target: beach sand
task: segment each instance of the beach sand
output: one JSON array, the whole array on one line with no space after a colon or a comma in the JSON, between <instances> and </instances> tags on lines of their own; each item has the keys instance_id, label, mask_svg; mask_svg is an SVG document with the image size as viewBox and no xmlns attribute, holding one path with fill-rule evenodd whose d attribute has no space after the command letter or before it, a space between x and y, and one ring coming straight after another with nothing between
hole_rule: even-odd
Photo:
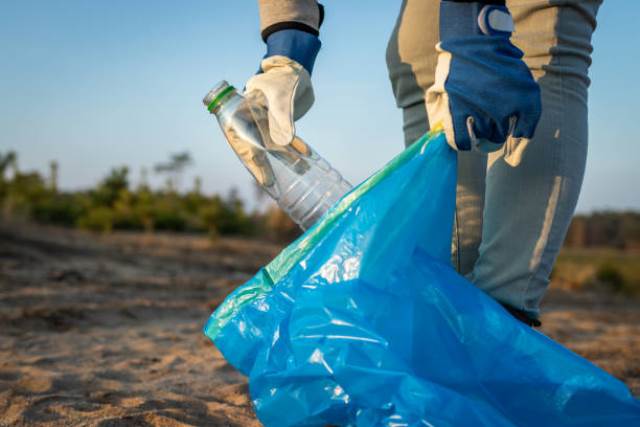
<instances>
[{"instance_id":1,"label":"beach sand","mask_svg":"<svg viewBox=\"0 0 640 427\"><path fill-rule=\"evenodd\" d=\"M227 364L200 330L212 310L236 286L249 278L281 249L275 244L241 239L220 239L214 243L200 236L117 233L108 236L23 224L0 225L0 426L47 425L146 426L259 426L252 412L245 379ZM636 394L640 393L640 312L638 301L613 295L552 291L544 304L543 331L625 381Z\"/></svg>"}]
</instances>

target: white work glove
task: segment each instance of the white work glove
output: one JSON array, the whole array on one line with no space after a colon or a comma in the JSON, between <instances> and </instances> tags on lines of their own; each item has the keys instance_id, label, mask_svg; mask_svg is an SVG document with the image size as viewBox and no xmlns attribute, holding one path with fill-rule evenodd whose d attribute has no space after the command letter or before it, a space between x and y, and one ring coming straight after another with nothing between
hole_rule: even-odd
<instances>
[{"instance_id":1,"label":"white work glove","mask_svg":"<svg viewBox=\"0 0 640 427\"><path fill-rule=\"evenodd\" d=\"M262 104L268 111L269 132L273 143L280 145L288 145L294 140L295 130L294 122L305 114L310 108L315 100L310 76L306 69L297 62L285 56L275 55L264 59L261 63L261 68L263 72L250 78L246 84L245 96L255 102Z\"/></svg>"}]
</instances>

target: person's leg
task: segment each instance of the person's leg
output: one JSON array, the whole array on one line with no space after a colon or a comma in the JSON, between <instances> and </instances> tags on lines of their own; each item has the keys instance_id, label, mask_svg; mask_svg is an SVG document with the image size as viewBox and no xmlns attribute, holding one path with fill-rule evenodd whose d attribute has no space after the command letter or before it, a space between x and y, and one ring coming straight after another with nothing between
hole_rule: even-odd
<instances>
[{"instance_id":1,"label":"person's leg","mask_svg":"<svg viewBox=\"0 0 640 427\"><path fill-rule=\"evenodd\" d=\"M398 19L387 48L387 63L393 90L397 104L403 111L403 126L406 145L410 145L429 130L429 125L424 100L425 91L433 84L437 57L435 47L439 40L439 12L440 0L404 0ZM452 249L452 260L455 267L463 274L470 272L477 257L482 225L482 211L484 188L484 178L486 167L486 156L476 153L458 153L458 178L456 208Z\"/></svg>"},{"instance_id":2,"label":"person's leg","mask_svg":"<svg viewBox=\"0 0 640 427\"><path fill-rule=\"evenodd\" d=\"M502 303L524 311L534 317L538 315L540 302L547 288L551 271L574 212L583 179L587 150L587 89L589 84L588 73L592 48L590 41L596 24L596 13L602 0L507 0L507 4L514 17L515 29L512 41L525 52L525 60L541 86L542 96L542 115L534 138L521 144L520 149L524 147L522 162L515 168L504 162L504 151L491 154L488 162L482 238L478 259L469 278L479 287ZM514 149L515 141L508 141L505 150Z\"/></svg>"}]
</instances>

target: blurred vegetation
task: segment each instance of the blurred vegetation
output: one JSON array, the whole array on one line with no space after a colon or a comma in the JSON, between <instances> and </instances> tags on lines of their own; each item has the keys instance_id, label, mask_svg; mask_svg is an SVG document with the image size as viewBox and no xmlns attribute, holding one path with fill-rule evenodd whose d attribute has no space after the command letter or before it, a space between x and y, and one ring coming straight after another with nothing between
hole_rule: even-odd
<instances>
[{"instance_id":1,"label":"blurred vegetation","mask_svg":"<svg viewBox=\"0 0 640 427\"><path fill-rule=\"evenodd\" d=\"M48 178L34 171L25 172L18 169L18 158L14 152L0 153L0 205L3 217L24 218L41 223L69 227L76 227L94 231L107 232L114 230L128 230L194 232L208 233L213 238L223 235L231 235L260 237L278 241L288 241L299 234L297 226L277 208L271 208L264 212L248 212L235 189L224 196L202 194L200 178L195 179L191 190L180 193L178 189L184 172L193 162L187 152L172 155L168 162L159 164L152 169L167 178L163 189L151 189L147 182L147 171L143 170L141 183L133 188L130 181L128 166L115 167L93 188L82 191L59 191L58 186L59 166L51 161Z\"/></svg>"},{"instance_id":2,"label":"blurred vegetation","mask_svg":"<svg viewBox=\"0 0 640 427\"><path fill-rule=\"evenodd\" d=\"M640 212L626 211L620 212L610 211L594 212L589 215L576 215L573 219L566 238L565 246L570 247L607 247L621 249L640 249Z\"/></svg>"},{"instance_id":3,"label":"blurred vegetation","mask_svg":"<svg viewBox=\"0 0 640 427\"><path fill-rule=\"evenodd\" d=\"M41 223L104 232L115 230L131 230L206 233L212 237L231 235L262 238L282 242L289 242L299 235L300 230L281 210L273 206L262 212L248 212L237 191L233 190L226 195L207 195L202 192L200 179L196 177L189 191L179 192L184 172L193 162L188 153L173 154L166 162L154 166L152 170L166 179L162 189L152 189L147 183L147 170L143 169L141 182L134 188L130 181L129 169L125 166L114 168L93 188L82 191L61 191L58 187L59 166L51 161L47 178L35 171L19 171L16 153L0 153L0 207L3 217L24 218ZM572 289L601 289L627 295L640 295L640 212L597 212L590 215L579 215L574 218L552 275L553 285ZM257 185L255 196L258 201L265 197Z\"/></svg>"},{"instance_id":4,"label":"blurred vegetation","mask_svg":"<svg viewBox=\"0 0 640 427\"><path fill-rule=\"evenodd\" d=\"M640 296L640 251L636 249L623 250L612 248L585 248L565 247L561 252L554 267L552 278L553 285L570 289L581 289L604 290L622 294Z\"/></svg>"},{"instance_id":5,"label":"blurred vegetation","mask_svg":"<svg viewBox=\"0 0 640 427\"><path fill-rule=\"evenodd\" d=\"M553 271L552 279L555 285L567 287L571 289L599 289L627 295L640 295L640 213L631 211L603 211L585 215L578 215L574 217L568 232L564 247L560 254Z\"/></svg>"}]
</instances>

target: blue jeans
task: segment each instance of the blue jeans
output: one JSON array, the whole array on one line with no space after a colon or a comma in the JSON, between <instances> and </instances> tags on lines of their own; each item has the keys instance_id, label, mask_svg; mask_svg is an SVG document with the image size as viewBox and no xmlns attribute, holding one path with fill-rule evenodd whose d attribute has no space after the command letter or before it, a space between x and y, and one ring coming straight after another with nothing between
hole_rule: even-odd
<instances>
[{"instance_id":1,"label":"blue jeans","mask_svg":"<svg viewBox=\"0 0 640 427\"><path fill-rule=\"evenodd\" d=\"M504 149L487 156L476 152L458 152L459 159L456 213L452 245L452 260L456 268L476 285L501 303L526 312L531 317L538 317L540 302L548 286L552 268L563 242L577 203L585 169L588 137L587 117L588 69L591 62L591 37L596 25L596 15L602 0L506 0L514 19L515 30L511 41L525 53L524 59L541 87L543 111L534 139L517 142L509 139ZM424 100L425 91L433 84L437 56L439 0L405 0L387 49L387 62L393 90L397 104L403 111L405 142L409 145L429 129ZM505 154L516 151L522 155L522 161L516 168L504 162Z\"/></svg>"}]
</instances>

